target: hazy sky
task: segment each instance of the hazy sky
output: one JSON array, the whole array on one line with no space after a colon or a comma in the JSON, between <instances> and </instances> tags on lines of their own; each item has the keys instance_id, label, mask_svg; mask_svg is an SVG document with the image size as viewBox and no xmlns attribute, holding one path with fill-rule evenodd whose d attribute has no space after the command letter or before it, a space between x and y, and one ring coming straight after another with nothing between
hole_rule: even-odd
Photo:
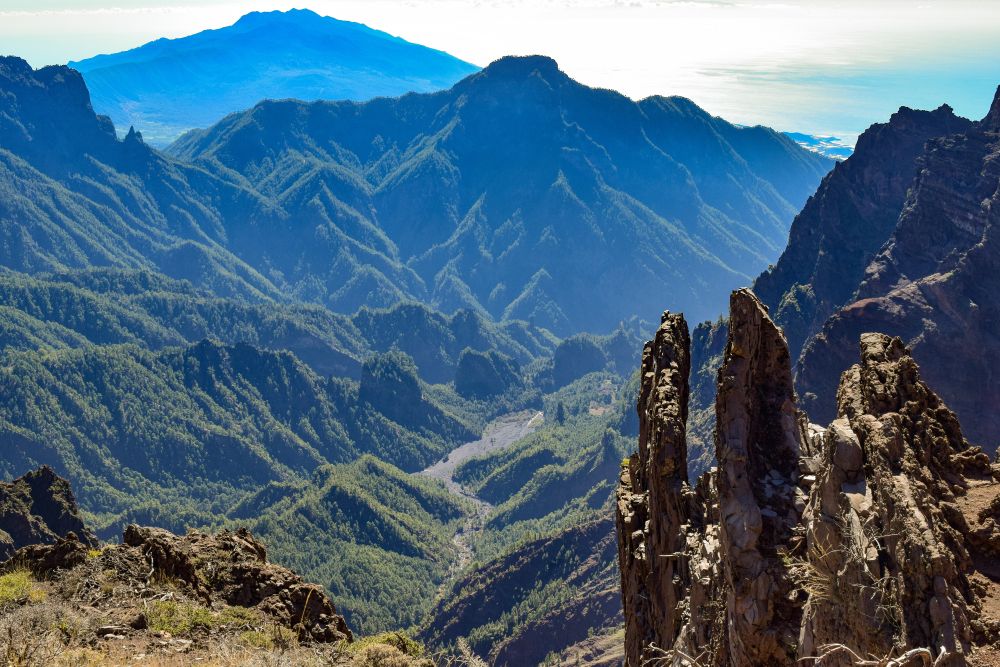
<instances>
[{"instance_id":1,"label":"hazy sky","mask_svg":"<svg viewBox=\"0 0 1000 667\"><path fill-rule=\"evenodd\" d=\"M269 0L178 2L161 0L0 0L0 51L20 55L37 66L127 49L161 36L174 37L230 24L247 11L307 7L322 14L359 22L450 53L482 66L503 55L540 53L554 56L567 73L586 84L616 89L636 99L653 94L681 94L731 121L747 124L763 123L777 128L852 137L873 122L883 120L901 104L927 109L948 101L961 114L976 118L985 114L1000 78L1000 3L996 0L926 0L922 2L873 0L742 1L602 0Z\"/></svg>"}]
</instances>

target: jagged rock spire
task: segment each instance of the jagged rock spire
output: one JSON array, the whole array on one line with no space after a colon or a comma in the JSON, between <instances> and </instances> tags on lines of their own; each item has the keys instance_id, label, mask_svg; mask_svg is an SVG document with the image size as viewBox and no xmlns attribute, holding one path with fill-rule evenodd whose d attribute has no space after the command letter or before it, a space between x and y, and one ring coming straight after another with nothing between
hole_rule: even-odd
<instances>
[{"instance_id":1,"label":"jagged rock spire","mask_svg":"<svg viewBox=\"0 0 1000 667\"><path fill-rule=\"evenodd\" d=\"M783 664L792 661L795 652L788 639L797 634L802 602L798 600L786 565L787 553L795 548L793 534L800 518L795 504L801 434L792 380L789 351L781 330L771 321L765 308L750 290L740 289L731 295L729 337L718 379L716 406L717 422L715 435L722 568L731 603L727 605L728 657L733 664Z\"/></svg>"},{"instance_id":2,"label":"jagged rock spire","mask_svg":"<svg viewBox=\"0 0 1000 667\"><path fill-rule=\"evenodd\" d=\"M623 594L626 616L626 665L637 667L652 658L684 665L682 656L701 654L700 664L784 664L793 661L801 605L782 559L796 540L798 464L801 437L799 415L795 408L788 349L781 331L770 321L765 308L748 289L732 294L729 338L718 383L716 452L719 468L702 478L694 491L687 485L685 425L687 414L689 347L687 330L680 316L666 314L656 337L644 350L639 408L640 424L639 450L623 471L617 499Z\"/></svg>"},{"instance_id":3,"label":"jagged rock spire","mask_svg":"<svg viewBox=\"0 0 1000 667\"><path fill-rule=\"evenodd\" d=\"M987 131L1000 131L1000 85L998 87L990 109L986 117L983 119L982 124L983 128Z\"/></svg>"},{"instance_id":4,"label":"jagged rock spire","mask_svg":"<svg viewBox=\"0 0 1000 667\"><path fill-rule=\"evenodd\" d=\"M617 499L617 518L623 598L627 606L638 610L627 619L627 660L629 665L642 665L650 646L671 646L682 621L678 606L685 596L689 577L683 560L676 555L684 551L685 539L682 527L688 521L686 424L688 407L690 363L690 341L687 325L682 315L663 313L661 325L654 339L646 344L643 351L640 392L637 408L640 423L639 450L624 464Z\"/></svg>"},{"instance_id":5,"label":"jagged rock spire","mask_svg":"<svg viewBox=\"0 0 1000 667\"><path fill-rule=\"evenodd\" d=\"M976 597L969 585L972 562L965 535L970 529L958 505L973 479L990 480L989 457L965 441L956 417L920 378L919 370L900 339L870 332L861 337L861 361L843 374L838 394L838 416L825 435L822 470L804 516L809 542L808 561L802 569L814 582L803 624L800 657L823 655L825 646L842 645L860 655L886 656L910 648L926 648L943 665L964 665L971 648L973 610L970 604ZM840 655L829 655L824 665L852 665L850 654L843 650Z\"/></svg>"},{"instance_id":6,"label":"jagged rock spire","mask_svg":"<svg viewBox=\"0 0 1000 667\"><path fill-rule=\"evenodd\" d=\"M643 351L639 450L624 466L618 497L619 554L626 625L626 667L646 665L734 667L804 664L844 667L869 659L874 664L957 666L983 663L976 655L1000 636L1000 614L982 601L1000 597L994 570L1000 560L1000 466L965 441L955 416L921 379L916 364L900 340L876 333L861 336L861 363L844 372L838 394L838 418L826 429L809 424L795 406L788 353L783 336L751 291L739 290L731 296L730 333L718 380L716 447L717 468L702 476L693 489L687 485L685 425L689 364L687 331L680 316L666 314L656 337Z\"/></svg>"}]
</instances>

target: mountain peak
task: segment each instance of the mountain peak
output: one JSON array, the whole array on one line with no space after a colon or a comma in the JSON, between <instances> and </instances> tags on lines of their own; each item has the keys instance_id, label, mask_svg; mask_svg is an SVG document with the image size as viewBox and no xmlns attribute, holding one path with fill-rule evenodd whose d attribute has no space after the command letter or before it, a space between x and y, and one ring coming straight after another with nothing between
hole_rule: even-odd
<instances>
[{"instance_id":1,"label":"mountain peak","mask_svg":"<svg viewBox=\"0 0 1000 667\"><path fill-rule=\"evenodd\" d=\"M982 123L986 130L1000 131L1000 86L998 86L990 109L987 115L982 122Z\"/></svg>"},{"instance_id":2,"label":"mountain peak","mask_svg":"<svg viewBox=\"0 0 1000 667\"><path fill-rule=\"evenodd\" d=\"M24 78L33 76L34 71L28 62L23 59L16 56L0 56L0 79L12 80Z\"/></svg>"},{"instance_id":3,"label":"mountain peak","mask_svg":"<svg viewBox=\"0 0 1000 667\"><path fill-rule=\"evenodd\" d=\"M192 128L207 127L235 111L252 107L262 99L343 100L363 101L379 97L395 97L411 92L431 92L449 88L464 78L479 71L479 67L437 50L416 44L359 23L344 21L304 9L251 13L242 16L235 24L173 39L160 39L124 52L101 55L74 64L94 92L93 105L98 112L110 116L119 128L134 125L151 145L165 145Z\"/></svg>"},{"instance_id":4,"label":"mountain peak","mask_svg":"<svg viewBox=\"0 0 1000 667\"><path fill-rule=\"evenodd\" d=\"M302 19L307 20L320 18L320 15L309 9L300 9L294 8L289 10L255 11L249 12L238 20L236 24L247 22L251 22L267 18L282 17L286 17L292 19Z\"/></svg>"},{"instance_id":5,"label":"mountain peak","mask_svg":"<svg viewBox=\"0 0 1000 667\"><path fill-rule=\"evenodd\" d=\"M242 16L233 26L237 28L255 28L279 23L301 25L323 20L324 17L309 9L291 9L286 11L277 10L269 11L253 11Z\"/></svg>"},{"instance_id":6,"label":"mountain peak","mask_svg":"<svg viewBox=\"0 0 1000 667\"><path fill-rule=\"evenodd\" d=\"M559 68L558 63L551 57L540 55L531 55L529 56L505 56L493 62L483 70L483 74L493 77L498 76L506 78L522 78L537 72L547 78L551 75L568 78Z\"/></svg>"}]
</instances>

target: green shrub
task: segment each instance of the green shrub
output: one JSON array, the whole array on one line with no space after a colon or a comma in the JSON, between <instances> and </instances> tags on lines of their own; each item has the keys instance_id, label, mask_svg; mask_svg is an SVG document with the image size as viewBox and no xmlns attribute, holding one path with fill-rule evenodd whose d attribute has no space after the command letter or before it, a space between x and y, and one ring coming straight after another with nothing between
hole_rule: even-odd
<instances>
[{"instance_id":1,"label":"green shrub","mask_svg":"<svg viewBox=\"0 0 1000 667\"><path fill-rule=\"evenodd\" d=\"M207 608L194 603L171 601L155 601L151 606L147 615L150 630L168 632L173 635L187 634L199 630L210 630L222 627L250 627L254 629L262 624L262 618L257 610L233 606L228 606L219 612L214 612Z\"/></svg>"},{"instance_id":2,"label":"green shrub","mask_svg":"<svg viewBox=\"0 0 1000 667\"><path fill-rule=\"evenodd\" d=\"M10 573L0 576L0 604L27 602L34 603L44 601L46 594L28 570L16 570Z\"/></svg>"},{"instance_id":3,"label":"green shrub","mask_svg":"<svg viewBox=\"0 0 1000 667\"><path fill-rule=\"evenodd\" d=\"M362 638L348 645L348 650L352 653L357 653L362 651L369 647L377 645L387 645L395 648L405 655L413 657L418 657L424 655L424 649L423 645L409 637L405 632L393 631Z\"/></svg>"}]
</instances>

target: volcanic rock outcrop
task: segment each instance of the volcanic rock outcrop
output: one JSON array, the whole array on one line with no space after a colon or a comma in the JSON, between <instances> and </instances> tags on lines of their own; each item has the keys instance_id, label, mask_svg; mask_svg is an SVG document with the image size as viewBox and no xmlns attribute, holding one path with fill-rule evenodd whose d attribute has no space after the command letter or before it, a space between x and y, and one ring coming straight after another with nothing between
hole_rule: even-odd
<instances>
[{"instance_id":1,"label":"volcanic rock outcrop","mask_svg":"<svg viewBox=\"0 0 1000 667\"><path fill-rule=\"evenodd\" d=\"M0 482L0 561L10 558L17 549L33 544L51 544L73 532L80 543L89 546L97 545L96 537L85 526L79 515L75 498L68 482L60 477L49 466L43 466L9 483Z\"/></svg>"},{"instance_id":2,"label":"volcanic rock outcrop","mask_svg":"<svg viewBox=\"0 0 1000 667\"><path fill-rule=\"evenodd\" d=\"M638 407L640 418L639 453L630 459L622 475L618 495L617 528L619 536L619 559L622 576L622 592L626 615L626 655L630 664L638 664L644 647L668 644L679 631L681 619L677 611L690 584L686 563L675 556L685 550L686 536L681 528L688 524L690 511L687 465L686 429L690 365L688 328L682 315L665 313L655 339L644 346L641 370L641 385Z\"/></svg>"},{"instance_id":3,"label":"volcanic rock outcrop","mask_svg":"<svg viewBox=\"0 0 1000 667\"><path fill-rule=\"evenodd\" d=\"M1000 443L1000 385L994 380L1000 370L1000 297L1000 250L995 229L1000 206L1000 88L988 113L979 123L958 117L945 105L931 112L901 108L887 123L873 125L860 137L853 157L835 167L792 224L788 245L778 262L757 278L753 288L786 335L795 367L795 380L802 408L821 424L836 417L835 396L841 373L854 362L859 335L873 330L899 336L911 350L924 375L961 419L967 438L993 453ZM708 403L692 405L692 414L700 414ZM695 349L695 359L707 356Z\"/></svg>"},{"instance_id":4,"label":"volcanic rock outcrop","mask_svg":"<svg viewBox=\"0 0 1000 667\"><path fill-rule=\"evenodd\" d=\"M181 538L161 529L131 525L126 528L123 538L124 544L137 550L152 563L154 569L187 585L191 591L208 603L217 598L226 604L243 607L255 607L286 626L296 628L301 638L324 642L349 640L353 635L320 586L306 583L302 578L286 568L267 561L266 550L244 527L234 532L226 530L214 535L193 531Z\"/></svg>"},{"instance_id":5,"label":"volcanic rock outcrop","mask_svg":"<svg viewBox=\"0 0 1000 667\"><path fill-rule=\"evenodd\" d=\"M827 429L811 424L796 407L788 350L783 334L751 291L732 293L730 331L718 380L715 444L717 466L690 486L687 477L685 426L687 416L689 343L682 315L666 314L654 340L645 347L639 404L639 451L624 464L618 495L619 556L626 623L626 665L790 665L795 663L829 665L945 665L992 664L1000 645L1000 526L1000 467L964 439L956 417L921 379L916 364L899 338L867 333L861 340L861 361L844 373L838 395L838 416Z\"/></svg>"},{"instance_id":6,"label":"volcanic rock outcrop","mask_svg":"<svg viewBox=\"0 0 1000 667\"><path fill-rule=\"evenodd\" d=\"M1000 270L1000 244L997 228L1000 217L1000 126L993 118L1000 115L1000 89L989 116L963 132L930 140L918 162L920 168L892 234L868 265L854 295L830 317L802 351L796 380L810 415L825 421L832 417L834 395L839 375L849 364L855 342L862 333L875 330L901 337L910 346L926 377L961 418L971 440L994 452L1000 442L1000 386L995 379L1000 369Z\"/></svg>"},{"instance_id":7,"label":"volcanic rock outcrop","mask_svg":"<svg viewBox=\"0 0 1000 667\"><path fill-rule=\"evenodd\" d=\"M803 587L810 593L801 634L799 656L816 656L824 652L824 648L840 644L858 655L901 655L912 649L927 648L938 664L965 665L975 635L971 626L981 604L969 578L973 574L968 520L957 505L975 483L991 483L990 458L964 439L956 417L921 379L916 364L899 339L872 333L861 336L861 363L844 372L838 394L838 417L824 434L819 474L804 519L809 544L808 558L798 565ZM854 664L848 650L825 648L830 657L824 664Z\"/></svg>"},{"instance_id":8,"label":"volcanic rock outcrop","mask_svg":"<svg viewBox=\"0 0 1000 667\"><path fill-rule=\"evenodd\" d=\"M777 263L758 277L754 284L754 292L771 310L771 316L784 330L794 360L808 339L837 308L849 302L864 274L867 265L892 233L907 197L909 187L920 170L917 160L929 139L967 131L973 123L955 115L950 107L943 105L932 112L901 107L886 123L875 123L859 137L854 154L828 174L793 222L787 246Z\"/></svg>"},{"instance_id":9,"label":"volcanic rock outcrop","mask_svg":"<svg viewBox=\"0 0 1000 667\"><path fill-rule=\"evenodd\" d=\"M41 578L59 583L61 578L88 580L92 573L85 572L100 567L102 576L113 578L115 584L105 588L131 591L133 597L164 599L156 582L168 582L175 591L166 595L166 599L189 598L192 604L208 609L232 607L252 609L279 625L294 631L300 641L327 643L352 640L352 633L320 586L308 583L287 568L268 562L265 547L244 528L233 531L223 530L214 535L193 531L182 537L162 529L129 525L124 532L122 544L99 550L90 549L72 532L50 544L32 544L17 550L6 562L0 563L0 573L24 568ZM135 629L146 629L144 620L141 625L130 621Z\"/></svg>"}]
</instances>

